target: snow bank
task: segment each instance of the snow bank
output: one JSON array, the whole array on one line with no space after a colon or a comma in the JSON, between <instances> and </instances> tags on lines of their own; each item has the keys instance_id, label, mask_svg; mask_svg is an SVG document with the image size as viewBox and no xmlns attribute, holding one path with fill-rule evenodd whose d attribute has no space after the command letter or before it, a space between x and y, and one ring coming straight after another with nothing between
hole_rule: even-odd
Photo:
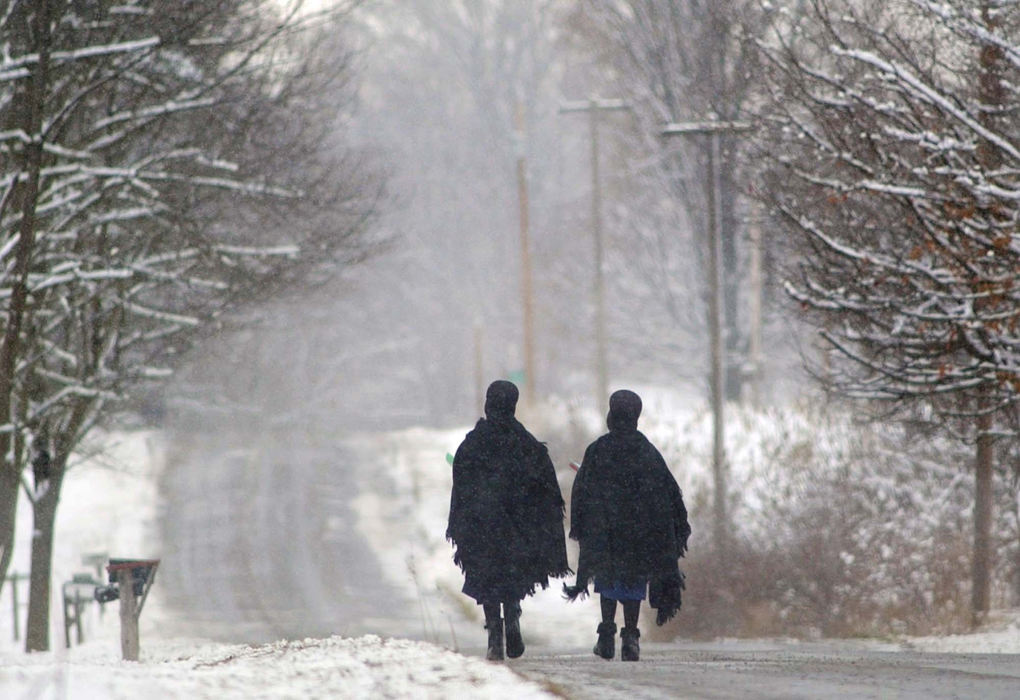
<instances>
[{"instance_id":1,"label":"snow bank","mask_svg":"<svg viewBox=\"0 0 1020 700\"><path fill-rule=\"evenodd\" d=\"M0 692L4 697L130 700L140 697L196 700L264 697L279 698L446 698L459 696L485 699L554 697L533 683L525 682L504 666L464 657L423 642L367 636L352 639L338 637L284 641L258 646L212 644L188 640L145 641L140 662L125 662L106 644L91 643L68 651L29 655L4 653L0 658Z\"/></svg>"},{"instance_id":2,"label":"snow bank","mask_svg":"<svg viewBox=\"0 0 1020 700\"><path fill-rule=\"evenodd\" d=\"M987 653L1020 654L1020 609L992 611L983 630L972 634L920 637L908 637L901 640L904 647L928 652L949 653Z\"/></svg>"}]
</instances>

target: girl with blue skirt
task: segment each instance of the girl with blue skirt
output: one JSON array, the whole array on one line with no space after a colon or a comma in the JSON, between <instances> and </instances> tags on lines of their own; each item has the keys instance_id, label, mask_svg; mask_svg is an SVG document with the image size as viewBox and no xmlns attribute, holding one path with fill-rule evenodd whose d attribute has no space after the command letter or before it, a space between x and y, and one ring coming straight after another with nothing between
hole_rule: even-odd
<instances>
[{"instance_id":1,"label":"girl with blue skirt","mask_svg":"<svg viewBox=\"0 0 1020 700\"><path fill-rule=\"evenodd\" d=\"M624 609L624 626L621 632L621 660L638 661L640 652L638 620L642 601L647 597L657 611L656 624L662 625L679 611L684 580L677 563L684 554L691 531L681 491L659 452L636 427L642 409L641 398L634 392L623 390L612 393L607 421L609 432L588 446L571 491L570 537L580 542L577 582L574 586L564 586L566 597L572 600L584 595L591 580L600 596L602 617L594 653L607 660L615 656L616 613L618 601Z\"/></svg>"}]
</instances>

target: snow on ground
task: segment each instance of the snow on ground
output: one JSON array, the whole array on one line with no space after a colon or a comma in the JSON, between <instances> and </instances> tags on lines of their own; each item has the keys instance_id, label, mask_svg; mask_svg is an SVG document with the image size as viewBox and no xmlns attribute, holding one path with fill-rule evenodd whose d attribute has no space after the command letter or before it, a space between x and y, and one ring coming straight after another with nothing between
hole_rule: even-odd
<instances>
[{"instance_id":1,"label":"snow on ground","mask_svg":"<svg viewBox=\"0 0 1020 700\"><path fill-rule=\"evenodd\" d=\"M351 638L287 640L256 646L204 643L198 640L150 639L143 635L143 653L140 662L123 662L113 650L114 640L99 640L65 652L25 655L3 654L0 672L0 696L28 700L65 699L125 700L143 697L193 700L243 698L437 698L462 697L499 699L554 697L532 682L525 682L506 667L475 658L468 658L423 642L398 639L383 639L373 635Z\"/></svg>"},{"instance_id":2,"label":"snow on ground","mask_svg":"<svg viewBox=\"0 0 1020 700\"><path fill-rule=\"evenodd\" d=\"M159 574L141 618L141 661L134 663L121 661L116 602L101 617L95 604L86 611L85 644L64 650L59 584L87 568L81 561L82 554L105 552L115 557L144 558L160 556L155 525L160 514L156 478L161 467L159 434L137 433L108 436L105 451L73 467L65 482L58 519L53 584L51 652L26 655L12 638L10 585L0 591L0 698L132 698L143 692L161 698L331 697L435 698L455 696L506 698L551 697L538 685L521 680L510 667L455 653L459 645L476 648L485 644L480 609L460 593L462 574L453 563L451 545L444 539L451 473L445 454L454 452L469 427L444 431L417 429L360 437L354 442L392 475L392 492L362 494L355 504L361 530L378 552L386 575L420 601L427 642L369 637L290 640L256 646L222 644L191 638L161 601ZM646 405L641 427L662 450L688 495L704 486L712 426L703 407L690 407L641 389ZM584 649L591 645L599 615L595 599L569 604L561 599L559 580L524 602L522 627L530 652ZM1020 611L999 611L980 634L898 640L901 648L938 652L1020 653ZM742 435L729 451L738 480L751 473L767 434L777 429L774 417L736 417ZM29 503L19 506L19 529L12 571L26 572L31 522ZM563 490L568 493L573 475L565 464L557 464ZM600 430L599 420L581 416L593 438ZM22 605L27 597L27 586L22 582ZM576 549L570 548L571 563L576 563Z\"/></svg>"},{"instance_id":3,"label":"snow on ground","mask_svg":"<svg viewBox=\"0 0 1020 700\"><path fill-rule=\"evenodd\" d=\"M939 637L908 637L901 640L904 647L928 652L951 653L1020 654L1020 609L992 611L982 632L972 634L950 635Z\"/></svg>"},{"instance_id":4,"label":"snow on ground","mask_svg":"<svg viewBox=\"0 0 1020 700\"><path fill-rule=\"evenodd\" d=\"M0 697L27 700L65 699L78 700L135 698L143 694L154 698L220 699L261 697L282 698L443 698L460 695L475 698L529 698L552 697L535 683L526 682L506 667L462 656L431 643L373 636L293 640L257 646L223 644L180 636L181 626L161 603L159 572L140 619L140 662L121 661L117 603L108 604L102 615L94 603L85 612L85 644L64 648L60 584L79 572L90 571L81 561L82 554L102 551L116 558L159 558L156 526L159 510L156 477L161 466L158 434L134 433L109 437L103 454L84 460L67 473L58 514L51 612L50 652L24 654L22 641L13 641L10 587L5 586L0 597ZM20 506L13 572L27 571L31 526L31 507L24 499ZM21 635L23 640L27 583L21 583Z\"/></svg>"}]
</instances>

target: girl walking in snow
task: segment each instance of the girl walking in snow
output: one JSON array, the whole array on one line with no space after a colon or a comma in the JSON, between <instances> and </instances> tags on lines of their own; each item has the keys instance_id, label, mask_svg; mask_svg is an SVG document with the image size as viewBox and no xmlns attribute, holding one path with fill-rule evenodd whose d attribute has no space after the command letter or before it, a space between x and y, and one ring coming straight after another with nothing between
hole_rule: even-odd
<instances>
[{"instance_id":1,"label":"girl walking in snow","mask_svg":"<svg viewBox=\"0 0 1020 700\"><path fill-rule=\"evenodd\" d=\"M621 660L639 660L638 623L641 603L647 592L651 607L657 609L656 623L661 626L678 612L684 582L677 561L684 554L691 531L681 491L659 452L636 427L642 406L639 395L623 389L612 394L607 421L609 432L588 446L571 491L570 537L578 541L580 548L576 586L564 586L565 596L572 600L587 593L588 582L594 579L595 591L600 594L602 619L593 653L608 660L614 657L617 603L623 603L624 626L621 632Z\"/></svg>"},{"instance_id":2,"label":"girl walking in snow","mask_svg":"<svg viewBox=\"0 0 1020 700\"><path fill-rule=\"evenodd\" d=\"M454 560L466 575L462 591L483 606L488 637L487 660L504 659L504 621L507 657L518 658L525 650L520 628L521 600L534 592L537 584L546 589L549 578L568 574L563 523L565 505L546 446L533 437L515 417L518 389L509 381L495 381L487 390L484 416L459 446L453 461L453 480L447 537L455 546Z\"/></svg>"}]
</instances>

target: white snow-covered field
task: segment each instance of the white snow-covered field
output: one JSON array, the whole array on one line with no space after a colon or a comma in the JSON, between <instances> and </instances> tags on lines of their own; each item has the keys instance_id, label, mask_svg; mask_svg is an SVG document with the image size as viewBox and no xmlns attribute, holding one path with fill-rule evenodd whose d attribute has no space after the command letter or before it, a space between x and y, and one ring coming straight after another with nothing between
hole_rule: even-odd
<instances>
[{"instance_id":1,"label":"white snow-covered field","mask_svg":"<svg viewBox=\"0 0 1020 700\"><path fill-rule=\"evenodd\" d=\"M1020 654L1020 609L992 611L981 633L924 637L908 637L901 640L902 645L906 648L922 651L939 653L984 654Z\"/></svg>"}]
</instances>

